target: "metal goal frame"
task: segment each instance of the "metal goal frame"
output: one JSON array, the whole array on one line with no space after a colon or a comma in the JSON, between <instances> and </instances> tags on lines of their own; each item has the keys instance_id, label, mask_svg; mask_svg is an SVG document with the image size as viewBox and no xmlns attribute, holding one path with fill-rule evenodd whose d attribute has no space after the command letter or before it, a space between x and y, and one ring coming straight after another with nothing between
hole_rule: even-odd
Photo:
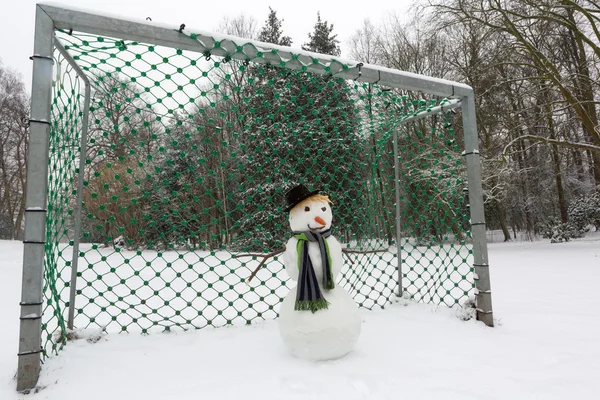
<instances>
[{"instance_id":1,"label":"metal goal frame","mask_svg":"<svg viewBox=\"0 0 600 400\"><path fill-rule=\"evenodd\" d=\"M90 84L83 72L55 38L55 30L61 29L114 37L205 54L212 50L212 55L225 56L231 54L227 49L236 48L236 42L251 42L245 39L216 34L207 39L220 38L220 48L207 49L201 42L181 33L181 27L160 25L150 22L103 15L75 9L40 3L36 7L32 82L26 196L23 265L17 383L17 391L32 389L37 383L41 367L41 332L43 301L43 284L47 208L49 136L50 131L54 52L57 48L85 83L82 136L82 151L85 152L85 139L89 112ZM489 326L493 326L493 319L481 173L474 95L473 89L464 84L356 62L344 60L345 69L339 58L253 41L253 45L262 50L261 58L268 63L279 64L282 56L294 60L285 67L305 70L321 74L325 72L341 78L446 97L452 100L441 109L461 107L465 147L463 155L466 159L471 232L472 236L477 319ZM396 236L401 237L398 191L396 189ZM402 277L401 258L398 253L398 294L402 296ZM79 189L75 219L81 219L81 192ZM406 120L415 120L440 111L439 107ZM252 55L237 53L232 57L252 61ZM394 150L396 163L398 159L397 137L394 133ZM71 326L73 318L73 306L68 312ZM75 235L75 262L79 237ZM83 174L79 173L79 188L83 182ZM77 276L76 263L72 268L72 275ZM75 285L71 285L71 297L75 294ZM398 169L396 164L396 185L398 185ZM274 55L271 50L276 50L279 56Z\"/></svg>"}]
</instances>

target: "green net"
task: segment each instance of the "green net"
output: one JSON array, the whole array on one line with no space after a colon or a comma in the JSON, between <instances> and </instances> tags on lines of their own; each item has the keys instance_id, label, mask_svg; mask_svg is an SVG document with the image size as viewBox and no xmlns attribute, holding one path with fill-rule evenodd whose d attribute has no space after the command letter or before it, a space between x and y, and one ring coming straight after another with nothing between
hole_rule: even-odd
<instances>
[{"instance_id":1,"label":"green net","mask_svg":"<svg viewBox=\"0 0 600 400\"><path fill-rule=\"evenodd\" d=\"M42 340L45 353L59 349L66 340L66 329L64 312L68 306L69 294L69 284L72 258L73 234L74 200L77 189L77 176L79 163L83 113L84 85L83 81L57 51L54 58L55 72L51 110L51 124L49 144L49 166L48 199L46 226L46 247L44 263L44 281L43 290L45 302L43 310Z\"/></svg>"},{"instance_id":2,"label":"green net","mask_svg":"<svg viewBox=\"0 0 600 400\"><path fill-rule=\"evenodd\" d=\"M398 295L398 252L401 256L403 294L413 300L450 306L461 305L474 294L466 181L462 141L455 133L456 113L447 110L413 122L408 120L449 100L336 77L334 70L348 70L344 63L326 64L316 58L308 62L321 68L323 73L312 73L296 54L283 59L276 50L265 52L250 42L225 49L220 41L202 42L208 51L200 53L72 32L57 32L58 39L89 79L92 89L85 155L81 151L84 83L57 52L52 117L45 281L46 308L43 325L44 354L59 350L66 340L74 240L78 238L74 328L101 328L109 332L142 332L200 328L277 318L278 306L291 287L280 258L272 257L249 284L247 279L265 254L282 248L291 235L285 210L285 192L299 183L322 190L333 200L333 233L345 248L363 252L346 254L339 282L363 309L384 308ZM81 225L75 224L78 173L83 173ZM395 165L399 175L400 216L397 227ZM397 135L398 159L394 155L394 131ZM398 227L401 232L400 250L395 240ZM85 168L79 172L79 160L84 159Z\"/></svg>"}]
</instances>

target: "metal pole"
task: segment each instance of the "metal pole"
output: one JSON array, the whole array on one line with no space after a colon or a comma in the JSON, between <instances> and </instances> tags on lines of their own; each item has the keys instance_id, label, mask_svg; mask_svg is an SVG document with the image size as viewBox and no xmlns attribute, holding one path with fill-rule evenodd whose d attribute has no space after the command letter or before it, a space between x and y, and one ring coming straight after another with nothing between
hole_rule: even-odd
<instances>
[{"instance_id":1,"label":"metal pole","mask_svg":"<svg viewBox=\"0 0 600 400\"><path fill-rule=\"evenodd\" d=\"M471 227L473 246L474 265L476 292L476 303L477 319L483 321L487 326L493 327L493 317L487 246L486 229L484 211L480 158L478 147L478 139L474 95L473 93L463 99L462 112L465 141L465 151L463 155L466 157Z\"/></svg>"},{"instance_id":2,"label":"metal pole","mask_svg":"<svg viewBox=\"0 0 600 400\"><path fill-rule=\"evenodd\" d=\"M244 61L248 60L262 63L267 62L278 66L282 59L289 60L286 64L286 68L297 70L303 69L317 74L327 73L342 78L407 90L418 91L445 97L458 98L468 95L472 90L469 86L462 83L371 65L359 63L351 60L343 60L338 57L299 50L289 47L251 41L247 39L213 33L205 35L196 30L186 28L184 33L175 25L169 27L144 21L91 14L91 13L43 3L42 8L55 22L57 29L63 29L98 35L142 42L150 40L152 44L203 53L207 51L216 56L224 57L229 56L235 59ZM193 32L195 39L190 37ZM242 51L238 50L241 45Z\"/></svg>"},{"instance_id":3,"label":"metal pole","mask_svg":"<svg viewBox=\"0 0 600 400\"><path fill-rule=\"evenodd\" d=\"M31 106L27 166L26 199L22 285L17 381L17 390L21 391L34 388L37 383L41 366L41 325L43 298L43 282L45 243L48 172L48 159L52 88L54 22L37 6L36 11L33 62Z\"/></svg>"},{"instance_id":4,"label":"metal pole","mask_svg":"<svg viewBox=\"0 0 600 400\"><path fill-rule=\"evenodd\" d=\"M398 139L397 128L393 133L394 164L395 184L396 222L396 236L398 280L398 297L403 297L403 288L402 281L403 275L402 268L401 245L402 234L401 233L401 218L400 195L399 170L399 162Z\"/></svg>"},{"instance_id":5,"label":"metal pole","mask_svg":"<svg viewBox=\"0 0 600 400\"><path fill-rule=\"evenodd\" d=\"M83 109L81 139L78 175L78 186L76 198L76 205L74 227L74 235L71 268L69 307L67 325L68 329L74 329L74 320L76 291L78 267L79 250L81 231L82 195L84 188L84 175L86 162L87 142L88 125L91 93L90 83L88 78L57 39L55 45L57 49L65 59L74 69L78 75L83 80L85 87L85 95Z\"/></svg>"},{"instance_id":6,"label":"metal pole","mask_svg":"<svg viewBox=\"0 0 600 400\"><path fill-rule=\"evenodd\" d=\"M456 108L461 107L461 99L453 99L441 105L432 108L407 117L399 122L398 125L403 125L409 122L414 122L429 116L450 110Z\"/></svg>"}]
</instances>

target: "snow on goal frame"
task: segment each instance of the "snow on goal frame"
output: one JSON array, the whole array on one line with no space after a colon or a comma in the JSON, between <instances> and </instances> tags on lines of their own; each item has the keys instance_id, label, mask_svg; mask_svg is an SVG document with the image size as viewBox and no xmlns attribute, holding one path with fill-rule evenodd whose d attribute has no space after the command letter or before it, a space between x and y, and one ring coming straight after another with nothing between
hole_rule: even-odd
<instances>
[{"instance_id":1,"label":"snow on goal frame","mask_svg":"<svg viewBox=\"0 0 600 400\"><path fill-rule=\"evenodd\" d=\"M285 191L297 183L323 188L333 201L334 215L333 232L347 248L366 252L348 254L340 282L363 308L382 308L399 295L418 301L462 307L474 297L478 319L493 327L493 323L473 89L463 84L219 34L201 32L182 25L166 26L38 3L34 47L20 340L17 390L35 387L43 358L59 352L72 329L101 328L109 332L187 329L273 319L289 287L280 259L271 258L248 285L246 280L265 254L282 246L290 235L285 212Z\"/></svg>"}]
</instances>

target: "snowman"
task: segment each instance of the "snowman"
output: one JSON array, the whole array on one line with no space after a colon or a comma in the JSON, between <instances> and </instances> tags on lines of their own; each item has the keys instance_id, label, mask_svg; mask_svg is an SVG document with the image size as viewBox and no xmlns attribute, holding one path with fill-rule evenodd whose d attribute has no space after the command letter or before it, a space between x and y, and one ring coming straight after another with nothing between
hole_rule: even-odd
<instances>
[{"instance_id":1,"label":"snowman","mask_svg":"<svg viewBox=\"0 0 600 400\"><path fill-rule=\"evenodd\" d=\"M297 282L296 287L292 288L281 304L278 322L279 332L285 344L296 357L311 360L328 360L342 357L352 350L360 335L361 329L361 320L357 305L348 293L335 283L343 265L341 245L331 233L332 215L331 202L327 196L319 194L319 190L310 192L303 184L295 187L286 194L288 205L285 211L289 213L289 222L293 235L288 241L283 256L283 260L286 272L292 280Z\"/></svg>"}]
</instances>

